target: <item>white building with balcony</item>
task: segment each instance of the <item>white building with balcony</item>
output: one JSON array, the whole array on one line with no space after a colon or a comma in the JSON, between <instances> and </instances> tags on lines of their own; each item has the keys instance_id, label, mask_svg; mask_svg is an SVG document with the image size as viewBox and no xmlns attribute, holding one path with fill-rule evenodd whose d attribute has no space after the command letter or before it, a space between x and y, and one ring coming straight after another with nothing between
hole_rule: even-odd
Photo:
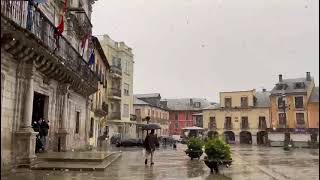
<instances>
[{"instance_id":1,"label":"white building with balcony","mask_svg":"<svg viewBox=\"0 0 320 180\"><path fill-rule=\"evenodd\" d=\"M134 65L132 49L123 42L117 42L113 40L107 35L102 35L104 36L99 37L100 42L109 62L110 66L110 75L108 81L110 83L108 86L108 99L109 113L107 123L108 129L108 133L109 137L117 133L121 134L122 138L136 138L136 121L132 118L133 112L133 63Z\"/></svg>"}]
</instances>

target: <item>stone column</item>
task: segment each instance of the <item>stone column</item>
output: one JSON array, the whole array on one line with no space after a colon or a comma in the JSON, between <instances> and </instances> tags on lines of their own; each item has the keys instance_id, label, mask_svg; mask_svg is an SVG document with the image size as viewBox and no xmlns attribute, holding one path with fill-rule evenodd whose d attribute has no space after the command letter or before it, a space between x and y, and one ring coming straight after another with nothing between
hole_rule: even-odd
<instances>
[{"instance_id":1,"label":"stone column","mask_svg":"<svg viewBox=\"0 0 320 180\"><path fill-rule=\"evenodd\" d=\"M59 86L60 93L62 97L62 112L61 121L61 125L58 131L58 146L60 149L58 148L58 151L67 151L68 147L67 146L67 137L68 133L67 128L67 120L68 116L67 114L68 102L68 98L69 84L64 84Z\"/></svg>"},{"instance_id":2,"label":"stone column","mask_svg":"<svg viewBox=\"0 0 320 180\"><path fill-rule=\"evenodd\" d=\"M30 166L30 165L36 157L35 152L36 140L36 136L38 133L33 130L31 126L32 122L33 104L34 91L33 84L33 78L35 70L35 68L33 62L32 63L24 64L22 70L22 78L24 78L25 82L25 92L23 104L23 113L21 121L19 130L15 133L16 139L15 149L17 156L17 160L18 166Z\"/></svg>"}]
</instances>

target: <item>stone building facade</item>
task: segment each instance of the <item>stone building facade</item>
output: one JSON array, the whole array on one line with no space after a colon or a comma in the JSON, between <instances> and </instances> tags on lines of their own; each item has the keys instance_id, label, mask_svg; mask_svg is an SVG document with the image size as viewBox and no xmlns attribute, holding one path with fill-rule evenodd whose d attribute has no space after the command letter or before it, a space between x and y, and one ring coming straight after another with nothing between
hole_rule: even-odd
<instances>
[{"instance_id":1,"label":"stone building facade","mask_svg":"<svg viewBox=\"0 0 320 180\"><path fill-rule=\"evenodd\" d=\"M109 85L107 90L108 94L108 101L109 111L107 124L108 128L109 136L110 137L118 132L123 138L132 138L136 137L136 121L132 118L133 112L133 65L134 65L132 49L123 42L117 42L113 40L107 35L103 35L102 37L99 37L100 42L110 65L110 75L108 78Z\"/></svg>"},{"instance_id":2,"label":"stone building facade","mask_svg":"<svg viewBox=\"0 0 320 180\"><path fill-rule=\"evenodd\" d=\"M35 149L37 133L32 129L32 123L40 118L49 120L50 129L47 139L47 151L64 151L86 147L89 141L89 128L90 105L89 96L98 90L98 77L88 66L88 50L90 46L90 41L83 50L79 48L80 40L84 33L91 33L90 17L93 0L87 1L75 1L68 5L66 15L64 16L65 30L61 36L56 36L56 26L60 18L63 7L62 1L49 1L45 4L39 4L38 8L33 4L28 4L28 1L1 1L1 108L1 161L14 166L21 165L29 165L36 158ZM73 12L74 9L86 12L76 16Z\"/></svg>"}]
</instances>

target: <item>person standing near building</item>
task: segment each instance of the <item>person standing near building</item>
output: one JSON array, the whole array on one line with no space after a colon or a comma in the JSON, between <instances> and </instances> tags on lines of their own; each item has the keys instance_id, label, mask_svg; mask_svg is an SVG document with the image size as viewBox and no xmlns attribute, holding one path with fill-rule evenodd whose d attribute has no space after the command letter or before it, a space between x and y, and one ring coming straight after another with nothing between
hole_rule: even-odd
<instances>
[{"instance_id":1,"label":"person standing near building","mask_svg":"<svg viewBox=\"0 0 320 180\"><path fill-rule=\"evenodd\" d=\"M155 149L157 145L158 144L159 144L157 137L154 133L155 133L154 129L152 129L150 134L147 135L144 142L144 146L146 150L145 166L146 164L147 166L148 160L149 155L151 155L151 160L150 158L151 163L149 164L153 165L154 164L153 157Z\"/></svg>"},{"instance_id":2,"label":"person standing near building","mask_svg":"<svg viewBox=\"0 0 320 180\"><path fill-rule=\"evenodd\" d=\"M41 137L41 141L43 145L43 150L45 150L46 146L46 138L48 134L49 126L47 121L43 119L42 120L42 121L40 125L41 128L40 133L41 131L40 139Z\"/></svg>"}]
</instances>

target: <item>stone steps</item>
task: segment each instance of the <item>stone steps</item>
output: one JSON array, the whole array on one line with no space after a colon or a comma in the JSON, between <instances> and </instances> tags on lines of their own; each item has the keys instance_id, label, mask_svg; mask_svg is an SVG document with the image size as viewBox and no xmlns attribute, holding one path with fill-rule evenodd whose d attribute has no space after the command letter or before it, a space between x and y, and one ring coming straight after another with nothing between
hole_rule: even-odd
<instances>
[{"instance_id":1,"label":"stone steps","mask_svg":"<svg viewBox=\"0 0 320 180\"><path fill-rule=\"evenodd\" d=\"M41 158L35 162L31 168L33 170L62 170L69 171L67 170L74 171L103 171L111 164L121 156L121 153L111 153L111 154L107 156L101 161L101 159L87 159L81 158L77 159L63 158Z\"/></svg>"}]
</instances>

